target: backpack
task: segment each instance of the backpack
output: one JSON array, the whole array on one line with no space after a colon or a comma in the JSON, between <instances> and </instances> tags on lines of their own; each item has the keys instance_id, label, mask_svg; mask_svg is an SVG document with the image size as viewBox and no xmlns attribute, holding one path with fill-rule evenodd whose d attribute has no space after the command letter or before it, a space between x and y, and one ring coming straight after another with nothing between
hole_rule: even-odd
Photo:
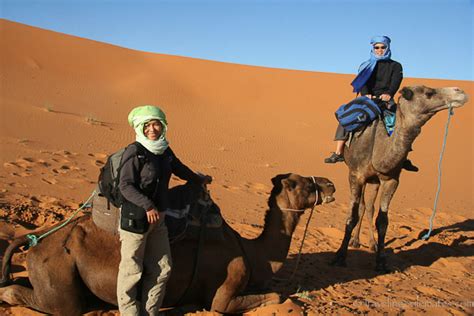
<instances>
[{"instance_id":1,"label":"backpack","mask_svg":"<svg viewBox=\"0 0 474 316\"><path fill-rule=\"evenodd\" d=\"M335 113L337 119L346 132L351 132L361 128L367 125L381 115L381 111L378 105L372 100L365 96L361 96L353 100L347 104L341 105Z\"/></svg>"},{"instance_id":2,"label":"backpack","mask_svg":"<svg viewBox=\"0 0 474 316\"><path fill-rule=\"evenodd\" d=\"M122 161L123 154L128 147L123 148L109 156L105 164L101 169L99 175L98 182L99 194L105 197L110 203L116 207L120 207L123 201L123 198L120 192L119 187L120 172L121 168L125 162L134 157L135 156L130 156L126 161ZM140 163L139 167L140 169L144 166L145 154L143 146L137 142L132 143L128 146L136 146L137 150L137 154Z\"/></svg>"}]
</instances>

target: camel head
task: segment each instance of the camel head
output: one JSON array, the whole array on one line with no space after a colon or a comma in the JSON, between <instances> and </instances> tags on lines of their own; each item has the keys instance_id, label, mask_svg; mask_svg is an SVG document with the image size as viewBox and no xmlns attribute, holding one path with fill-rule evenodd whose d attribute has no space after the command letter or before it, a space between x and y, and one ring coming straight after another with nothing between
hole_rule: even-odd
<instances>
[{"instance_id":1,"label":"camel head","mask_svg":"<svg viewBox=\"0 0 474 316\"><path fill-rule=\"evenodd\" d=\"M401 115L406 123L416 125L420 127L435 114L440 111L448 109L450 105L453 108L461 107L467 102L468 98L467 94L459 88L455 87L437 88L437 89L424 86L412 86L410 87L405 87L400 91L401 95L398 101Z\"/></svg>"},{"instance_id":2,"label":"camel head","mask_svg":"<svg viewBox=\"0 0 474 316\"><path fill-rule=\"evenodd\" d=\"M295 174L282 174L274 177L272 180L274 186L271 193L269 204L275 203L279 208L286 209L303 210L308 208L312 208L314 204L320 204L332 202L336 199L333 196L335 189L334 184L326 178L316 177L305 177Z\"/></svg>"}]
</instances>

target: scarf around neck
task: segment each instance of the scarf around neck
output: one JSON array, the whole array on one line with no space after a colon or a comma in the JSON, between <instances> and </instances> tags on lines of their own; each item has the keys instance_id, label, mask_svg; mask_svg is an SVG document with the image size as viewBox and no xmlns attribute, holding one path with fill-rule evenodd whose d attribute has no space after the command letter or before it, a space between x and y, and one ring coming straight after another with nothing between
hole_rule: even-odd
<instances>
[{"instance_id":1,"label":"scarf around neck","mask_svg":"<svg viewBox=\"0 0 474 316\"><path fill-rule=\"evenodd\" d=\"M167 128L168 130L167 124L166 117L163 111L155 106L145 105L133 109L130 113L128 117L128 121L135 131L136 135L136 141L138 142L155 155L159 155L163 154L165 150L169 147L169 143L166 138ZM162 125L162 131L160 137L156 140L151 140L146 137L144 133L144 125L151 120L159 120Z\"/></svg>"}]
</instances>

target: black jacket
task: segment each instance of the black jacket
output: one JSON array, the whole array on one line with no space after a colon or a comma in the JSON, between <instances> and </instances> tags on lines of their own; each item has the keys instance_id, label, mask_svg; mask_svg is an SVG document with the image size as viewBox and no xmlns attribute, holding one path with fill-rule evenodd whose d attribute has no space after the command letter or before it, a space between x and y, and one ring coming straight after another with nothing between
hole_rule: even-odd
<instances>
[{"instance_id":1,"label":"black jacket","mask_svg":"<svg viewBox=\"0 0 474 316\"><path fill-rule=\"evenodd\" d=\"M384 61L378 61L376 66L371 76L361 90L361 95L370 94L374 96L379 96L383 94L389 94L393 98L396 93L400 87L403 77L403 72L401 64L393 60L388 60Z\"/></svg>"},{"instance_id":2,"label":"black jacket","mask_svg":"<svg viewBox=\"0 0 474 316\"><path fill-rule=\"evenodd\" d=\"M201 177L196 174L179 160L175 155L169 146L162 155L156 155L150 152L144 147L139 151L137 151L137 144L131 144L126 149L122 157L123 165L120 172L119 188L121 193L125 199L146 210L154 208L161 212L166 210L169 206L168 188L171 175L172 173L184 180L198 182L202 182ZM145 153L141 156L139 153Z\"/></svg>"}]
</instances>

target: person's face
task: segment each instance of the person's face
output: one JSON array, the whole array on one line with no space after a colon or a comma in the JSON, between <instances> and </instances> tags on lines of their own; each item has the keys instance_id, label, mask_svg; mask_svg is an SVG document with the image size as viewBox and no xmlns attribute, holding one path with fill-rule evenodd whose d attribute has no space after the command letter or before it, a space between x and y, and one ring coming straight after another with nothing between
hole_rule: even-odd
<instances>
[{"instance_id":1,"label":"person's face","mask_svg":"<svg viewBox=\"0 0 474 316\"><path fill-rule=\"evenodd\" d=\"M377 43L373 45L373 47L374 53L378 56L383 56L387 48L385 44L381 43Z\"/></svg>"},{"instance_id":2,"label":"person's face","mask_svg":"<svg viewBox=\"0 0 474 316\"><path fill-rule=\"evenodd\" d=\"M151 120L144 125L144 135L150 140L158 140L162 132L163 127L162 126L161 122L158 120Z\"/></svg>"}]
</instances>

